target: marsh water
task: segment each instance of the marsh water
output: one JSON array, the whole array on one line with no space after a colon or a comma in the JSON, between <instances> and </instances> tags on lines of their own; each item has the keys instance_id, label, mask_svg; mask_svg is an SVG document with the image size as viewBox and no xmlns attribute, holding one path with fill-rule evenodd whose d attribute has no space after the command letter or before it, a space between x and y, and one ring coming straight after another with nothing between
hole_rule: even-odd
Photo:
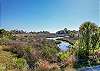
<instances>
[{"instance_id":1,"label":"marsh water","mask_svg":"<svg viewBox=\"0 0 100 71\"><path fill-rule=\"evenodd\" d=\"M69 45L71 45L67 42L61 41L61 43L57 45L61 50L62 51L67 51L69 49Z\"/></svg>"},{"instance_id":2,"label":"marsh water","mask_svg":"<svg viewBox=\"0 0 100 71\"><path fill-rule=\"evenodd\" d=\"M79 69L78 71L100 71L100 65L96 65L98 66L95 66L91 67L93 66L88 67L84 67Z\"/></svg>"},{"instance_id":3,"label":"marsh water","mask_svg":"<svg viewBox=\"0 0 100 71\"><path fill-rule=\"evenodd\" d=\"M62 50L60 51L64 51L68 50L70 44L68 42L60 41L62 43L57 44L57 46ZM54 38L46 38L50 40L55 40L56 42L56 39L62 38L64 37L58 37Z\"/></svg>"}]
</instances>

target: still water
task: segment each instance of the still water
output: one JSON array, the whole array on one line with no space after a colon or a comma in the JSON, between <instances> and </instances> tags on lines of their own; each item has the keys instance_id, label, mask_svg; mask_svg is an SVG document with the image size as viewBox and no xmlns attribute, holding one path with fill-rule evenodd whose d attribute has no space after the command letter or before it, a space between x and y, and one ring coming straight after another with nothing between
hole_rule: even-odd
<instances>
[{"instance_id":1,"label":"still water","mask_svg":"<svg viewBox=\"0 0 100 71\"><path fill-rule=\"evenodd\" d=\"M93 66L89 67L81 68L77 71L100 71L100 65L99 65L92 67Z\"/></svg>"},{"instance_id":2,"label":"still water","mask_svg":"<svg viewBox=\"0 0 100 71\"><path fill-rule=\"evenodd\" d=\"M59 43L58 46L61 50L61 51L65 51L69 49L69 46L70 44L66 42L61 41L60 45Z\"/></svg>"},{"instance_id":3,"label":"still water","mask_svg":"<svg viewBox=\"0 0 100 71\"><path fill-rule=\"evenodd\" d=\"M61 43L57 45L61 50L61 51L65 51L68 50L70 44L66 42L62 41L61 42ZM46 38L50 40L55 40L56 42L56 39L62 38L64 37L58 37L54 38Z\"/></svg>"}]
</instances>

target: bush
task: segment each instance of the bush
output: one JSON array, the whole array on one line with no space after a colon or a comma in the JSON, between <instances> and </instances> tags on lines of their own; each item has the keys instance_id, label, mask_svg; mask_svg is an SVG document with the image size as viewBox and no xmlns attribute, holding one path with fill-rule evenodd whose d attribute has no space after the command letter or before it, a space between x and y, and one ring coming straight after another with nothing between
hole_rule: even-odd
<instances>
[{"instance_id":1,"label":"bush","mask_svg":"<svg viewBox=\"0 0 100 71\"><path fill-rule=\"evenodd\" d=\"M2 71L6 70L6 66L5 65L0 63L0 71Z\"/></svg>"},{"instance_id":2,"label":"bush","mask_svg":"<svg viewBox=\"0 0 100 71\"><path fill-rule=\"evenodd\" d=\"M58 52L56 48L48 47L49 46L44 46L42 49L42 56L45 58L50 59L58 53L56 52Z\"/></svg>"},{"instance_id":3,"label":"bush","mask_svg":"<svg viewBox=\"0 0 100 71\"><path fill-rule=\"evenodd\" d=\"M64 61L65 60L69 57L69 52L60 52L59 51L58 56L60 59L60 60Z\"/></svg>"},{"instance_id":4,"label":"bush","mask_svg":"<svg viewBox=\"0 0 100 71\"><path fill-rule=\"evenodd\" d=\"M28 66L26 60L22 58L15 58L13 59L18 69L25 70L27 70Z\"/></svg>"}]
</instances>

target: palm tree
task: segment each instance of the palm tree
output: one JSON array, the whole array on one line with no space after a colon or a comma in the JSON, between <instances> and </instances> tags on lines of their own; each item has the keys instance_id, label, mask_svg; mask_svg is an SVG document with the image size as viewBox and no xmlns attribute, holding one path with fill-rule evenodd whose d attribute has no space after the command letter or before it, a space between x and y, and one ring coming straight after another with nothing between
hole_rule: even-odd
<instances>
[{"instance_id":1,"label":"palm tree","mask_svg":"<svg viewBox=\"0 0 100 71\"><path fill-rule=\"evenodd\" d=\"M89 22L86 22L82 24L79 29L81 30L79 30L80 34L80 46L83 50L85 52L83 52L85 56L85 58L88 64L89 58L89 51L91 48L91 35L92 37L93 33L94 35L97 30L97 26L93 23ZM93 41L93 43L94 43L94 42Z\"/></svg>"}]
</instances>

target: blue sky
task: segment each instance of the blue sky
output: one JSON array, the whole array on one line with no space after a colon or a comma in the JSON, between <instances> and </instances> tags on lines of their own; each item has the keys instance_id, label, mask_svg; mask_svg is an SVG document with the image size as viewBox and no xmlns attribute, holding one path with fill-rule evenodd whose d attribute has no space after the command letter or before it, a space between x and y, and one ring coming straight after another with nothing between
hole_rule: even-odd
<instances>
[{"instance_id":1,"label":"blue sky","mask_svg":"<svg viewBox=\"0 0 100 71\"><path fill-rule=\"evenodd\" d=\"M81 24L86 21L90 21L95 23L100 26L99 18L100 14L100 4L99 6L100 0L0 0L1 9L0 14L0 18L1 24L0 22L0 27L8 30L15 29L23 30L28 31L41 31L45 30L46 31L55 32L62 29L67 28L71 30L78 30L78 29L80 25Z\"/></svg>"}]
</instances>

